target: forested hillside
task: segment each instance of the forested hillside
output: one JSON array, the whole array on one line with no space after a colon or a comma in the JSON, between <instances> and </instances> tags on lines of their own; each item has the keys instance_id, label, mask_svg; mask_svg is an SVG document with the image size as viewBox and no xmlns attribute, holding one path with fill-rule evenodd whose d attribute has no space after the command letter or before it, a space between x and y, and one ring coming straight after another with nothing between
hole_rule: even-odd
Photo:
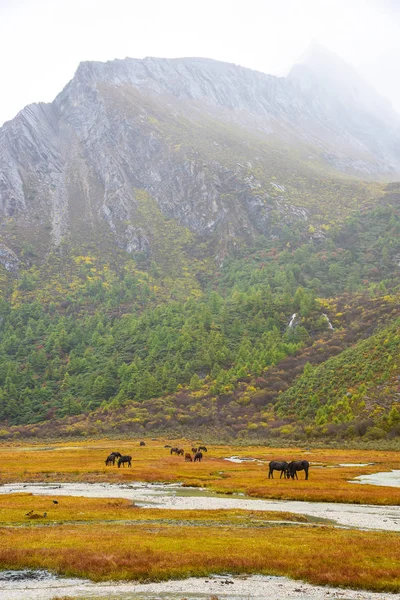
<instances>
[{"instance_id":1,"label":"forested hillside","mask_svg":"<svg viewBox=\"0 0 400 600\"><path fill-rule=\"evenodd\" d=\"M293 69L288 77L275 77L233 65L205 59L135 59L83 63L53 102L29 105L0 128L0 439L27 436L141 434L198 435L243 439L344 437L370 439L399 437L398 332L400 297L400 252L399 115L346 65L330 53L317 48L317 55Z\"/></svg>"},{"instance_id":2,"label":"forested hillside","mask_svg":"<svg viewBox=\"0 0 400 600\"><path fill-rule=\"evenodd\" d=\"M342 225L326 227L321 235L302 222L293 228L282 227L279 238L259 237L255 246L239 249L218 268L212 258L212 247L151 208L151 219L158 219L158 236L151 262L138 252L134 257L116 249L105 252L106 238L100 246L86 246L85 252L51 256L40 266L27 266L18 280L7 277L8 291L1 303L0 436L60 434L89 435L122 431L136 433L218 431L228 436L289 437L337 436L375 438L399 436L399 328L400 196L396 184L390 184L375 206L352 214Z\"/></svg>"}]
</instances>

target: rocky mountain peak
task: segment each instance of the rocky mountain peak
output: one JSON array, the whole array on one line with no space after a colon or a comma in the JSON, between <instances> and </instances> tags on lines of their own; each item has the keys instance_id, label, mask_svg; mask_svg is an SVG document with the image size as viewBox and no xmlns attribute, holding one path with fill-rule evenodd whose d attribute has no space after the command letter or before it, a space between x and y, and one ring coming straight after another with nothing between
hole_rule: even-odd
<instances>
[{"instance_id":1,"label":"rocky mountain peak","mask_svg":"<svg viewBox=\"0 0 400 600\"><path fill-rule=\"evenodd\" d=\"M327 165L352 174L395 173L400 171L400 135L396 113L382 110L380 102L341 60L320 49L314 50L292 70L287 78L278 78L232 64L199 58L166 59L149 57L142 60L130 58L105 62L82 62L72 79L51 104L39 104L28 106L0 129L0 215L16 220L14 225L41 239L48 237L55 245L78 231L80 236L98 236L105 226L118 245L131 252L151 252L151 223L146 221L140 199L144 191L164 217L172 218L201 236L214 236L224 244L236 244L255 235L275 235L276 223L289 225L296 219L309 219L310 194ZM340 182L329 201L334 205L336 194L343 195ZM327 61L336 66L326 69ZM319 192L314 202L321 202Z\"/></svg>"}]
</instances>

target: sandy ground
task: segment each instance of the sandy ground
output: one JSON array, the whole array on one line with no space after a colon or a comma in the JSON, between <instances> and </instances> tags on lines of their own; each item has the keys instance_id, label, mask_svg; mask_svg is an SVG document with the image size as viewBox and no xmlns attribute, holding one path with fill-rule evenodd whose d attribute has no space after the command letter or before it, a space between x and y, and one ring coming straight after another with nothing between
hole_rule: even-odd
<instances>
[{"instance_id":1,"label":"sandy ground","mask_svg":"<svg viewBox=\"0 0 400 600\"><path fill-rule=\"evenodd\" d=\"M184 580L146 584L124 583L117 584L113 583L94 584L83 580L56 580L32 582L0 582L0 596L2 600L49 600L66 596L76 598L108 598L112 600L126 600L130 599L157 600L161 599L220 600L224 599L235 600L292 600L296 599L329 600L335 599L346 600L394 600L400 596L394 594L349 590L337 588L314 586L280 577L261 576L237 577L221 576L205 578L192 578Z\"/></svg>"},{"instance_id":2,"label":"sandy ground","mask_svg":"<svg viewBox=\"0 0 400 600\"><path fill-rule=\"evenodd\" d=\"M400 531L400 506L381 506L332 503L249 499L243 496L228 497L210 493L209 491L196 488L183 488L176 484L150 484L137 482L132 484L82 483L43 484L7 484L0 486L0 494L24 492L42 495L65 495L91 497L123 498L134 501L138 506L169 509L192 509L196 510L225 509L240 509L254 511L284 511L332 520L336 524L342 526L368 530Z\"/></svg>"}]
</instances>

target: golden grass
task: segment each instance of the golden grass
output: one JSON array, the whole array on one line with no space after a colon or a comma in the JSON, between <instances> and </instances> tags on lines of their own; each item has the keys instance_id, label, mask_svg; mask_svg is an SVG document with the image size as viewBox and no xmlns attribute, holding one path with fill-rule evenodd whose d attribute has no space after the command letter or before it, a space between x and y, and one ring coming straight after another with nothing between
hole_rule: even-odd
<instances>
[{"instance_id":1,"label":"golden grass","mask_svg":"<svg viewBox=\"0 0 400 600\"><path fill-rule=\"evenodd\" d=\"M297 448L287 449L210 445L202 463L186 463L181 457L171 456L164 446L168 442L188 450L194 445L189 441L160 439L156 441L146 441L146 447L139 447L139 440L92 441L53 445L38 445L22 448L15 444L0 444L0 483L24 481L49 482L83 481L98 482L102 481L115 482L143 481L182 482L186 485L205 486L224 493L243 492L252 497L374 504L400 504L400 489L348 483L354 476L400 468L399 453L394 451L378 451L323 449L306 450ZM303 479L304 474L300 472L298 481L280 479L277 472L273 480L268 480L268 462L272 459L294 459L305 458L311 462L309 482ZM106 467L104 463L106 457L112 449L133 455L132 468ZM248 462L237 465L223 459L233 455L256 458L266 462ZM339 467L339 463L375 463L365 467Z\"/></svg>"},{"instance_id":2,"label":"golden grass","mask_svg":"<svg viewBox=\"0 0 400 600\"><path fill-rule=\"evenodd\" d=\"M316 584L346 586L379 591L396 592L400 590L400 551L399 536L391 533L350 531L325 527L277 526L272 528L215 526L189 526L183 523L178 527L157 523L71 525L23 528L0 528L0 564L2 568L48 568L64 575L86 577L96 580L155 580L207 575L211 573L261 573L287 576Z\"/></svg>"},{"instance_id":3,"label":"golden grass","mask_svg":"<svg viewBox=\"0 0 400 600\"><path fill-rule=\"evenodd\" d=\"M95 498L60 496L40 496L26 493L0 495L0 525L30 524L31 519L40 519L42 524L49 524L69 522L97 522L102 521L109 522L116 521L153 522L158 521L178 525L184 521L193 523L228 524L232 526L246 526L256 523L261 526L266 522L286 521L301 523L315 523L319 520L288 512L268 511L249 511L236 509L232 510L225 509L213 510L164 510L148 508L138 508L131 501L123 499ZM53 498L57 499L59 505L53 505Z\"/></svg>"},{"instance_id":4,"label":"golden grass","mask_svg":"<svg viewBox=\"0 0 400 600\"><path fill-rule=\"evenodd\" d=\"M132 579L151 580L208 575L213 572L281 574L316 584L336 585L390 592L400 591L400 547L398 534L386 532L364 532L311 524L305 517L285 513L257 512L237 510L183 511L137 508L130 501L121 499L38 496L30 494L0 495L0 568L48 568L61 574L88 577L94 580ZM145 481L182 482L186 485L205 486L225 493L242 492L257 497L381 504L400 504L399 490L395 488L351 484L347 481L358 475L400 468L398 453L389 451L275 449L260 447L209 446L202 463L186 463L181 457L171 456L164 446L169 440L146 441L146 447L139 447L139 440L95 441L52 445L45 444L20 447L15 444L0 445L1 482L103 481L116 482ZM304 481L302 472L298 481L280 480L276 472L273 480L268 479L268 460L306 458L311 464L309 481ZM112 449L133 455L132 468L105 467L104 460ZM232 463L223 459L233 455L253 457L265 462ZM339 467L339 463L375 463L366 467ZM171 442L189 451L193 443L180 440ZM31 511L40 516L34 520L25 515ZM282 520L294 523L281 524Z\"/></svg>"}]
</instances>

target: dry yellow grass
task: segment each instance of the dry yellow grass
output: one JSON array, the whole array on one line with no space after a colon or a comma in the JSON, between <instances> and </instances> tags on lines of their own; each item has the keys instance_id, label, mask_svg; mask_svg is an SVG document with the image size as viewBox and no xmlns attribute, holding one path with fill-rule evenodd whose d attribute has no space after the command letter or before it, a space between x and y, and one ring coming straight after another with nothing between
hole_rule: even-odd
<instances>
[{"instance_id":1,"label":"dry yellow grass","mask_svg":"<svg viewBox=\"0 0 400 600\"><path fill-rule=\"evenodd\" d=\"M151 580L209 574L213 572L254 573L284 575L317 584L336 585L395 592L400 590L400 552L399 535L394 533L351 531L307 523L307 518L283 513L248 512L239 510L183 511L136 508L129 500L67 497L57 496L58 505L53 504L52 496L34 496L29 493L0 496L0 568L47 568L65 575L83 576L96 580L130 579ZM23 447L3 444L0 448L0 482L108 481L113 482L145 481L182 482L187 485L204 486L227 493L240 491L258 497L384 504L400 504L399 490L395 488L358 485L347 482L356 475L400 468L398 453L380 451L275 449L260 447L209 446L202 463L185 463L181 457L172 456L164 446L169 440L146 441L146 447L140 447L138 440L103 441L52 445L40 444ZM298 481L279 479L277 472L273 480L268 479L268 460L306 458L311 464L309 481L304 481L302 472ZM133 455L132 468L105 467L104 460L113 449ZM263 462L232 463L223 459L233 455L256 458ZM375 463L365 467L339 467L340 463ZM180 440L172 443L189 451L193 443ZM25 516L31 511L39 517L34 519ZM301 522L284 525L279 520Z\"/></svg>"},{"instance_id":2,"label":"dry yellow grass","mask_svg":"<svg viewBox=\"0 0 400 600\"><path fill-rule=\"evenodd\" d=\"M189 451L193 444L189 441L163 440L147 441L145 447L139 447L139 440L94 441L63 444L53 446L40 444L24 447L13 445L0 444L0 483L20 481L92 481L126 482L130 481L169 482L182 481L185 485L204 486L226 493L243 492L254 497L375 504L400 504L400 489L348 483L357 475L400 469L400 453L393 451L380 451L317 449L307 451L300 449L282 449L259 447L209 446L202 463L186 463L182 457L171 456L164 444L171 443ZM272 459L294 459L305 458L311 462L309 481L303 480L304 474L300 472L298 481L280 479L277 472L273 480L268 480L268 462ZM113 449L133 455L132 468L106 467L104 462L106 457ZM223 459L233 455L256 458L266 462L248 462L237 465ZM340 463L374 463L364 467L340 467Z\"/></svg>"},{"instance_id":3,"label":"dry yellow grass","mask_svg":"<svg viewBox=\"0 0 400 600\"><path fill-rule=\"evenodd\" d=\"M207 575L213 572L248 573L262 573L287 576L317 584L346 586L375 590L396 592L400 590L400 547L398 534L371 533L343 530L326 527L278 526L272 528L188 525L184 522L175 527L157 522L153 524L68 525L48 527L14 528L0 528L0 564L2 568L47 568L66 575L89 577L94 580L116 580L120 579L155 580Z\"/></svg>"},{"instance_id":4,"label":"dry yellow grass","mask_svg":"<svg viewBox=\"0 0 400 600\"><path fill-rule=\"evenodd\" d=\"M40 518L42 524L57 524L67 522L111 522L115 521L144 522L168 522L172 524L179 524L183 522L218 524L229 524L233 526L246 526L257 523L261 526L266 522L287 521L301 523L318 522L318 520L287 512L232 510L165 510L146 508L137 508L131 501L123 499L95 498L60 496L56 497L58 504L54 505L52 496L39 496L28 493L0 495L0 525L12 525L30 524L32 517L36 520Z\"/></svg>"}]
</instances>

